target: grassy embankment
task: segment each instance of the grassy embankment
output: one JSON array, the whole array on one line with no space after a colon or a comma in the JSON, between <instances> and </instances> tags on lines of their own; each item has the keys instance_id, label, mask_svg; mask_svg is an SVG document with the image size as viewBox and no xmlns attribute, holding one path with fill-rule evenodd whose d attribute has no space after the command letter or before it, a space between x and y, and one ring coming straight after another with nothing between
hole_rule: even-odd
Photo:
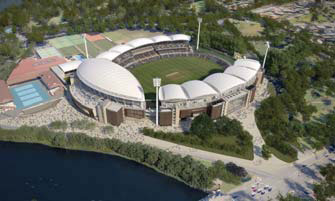
<instances>
[{"instance_id":1,"label":"grassy embankment","mask_svg":"<svg viewBox=\"0 0 335 201\"><path fill-rule=\"evenodd\" d=\"M253 160L254 156L252 143L251 145L246 145L241 149L236 149L242 147L238 144L238 140L236 136L226 136L218 134L213 134L213 136L206 140L201 139L193 135L189 135L181 133L172 133L154 132L149 129L144 129L144 135L167 141L178 144L202 150L212 152L229 156L236 157L249 160Z\"/></svg>"}]
</instances>

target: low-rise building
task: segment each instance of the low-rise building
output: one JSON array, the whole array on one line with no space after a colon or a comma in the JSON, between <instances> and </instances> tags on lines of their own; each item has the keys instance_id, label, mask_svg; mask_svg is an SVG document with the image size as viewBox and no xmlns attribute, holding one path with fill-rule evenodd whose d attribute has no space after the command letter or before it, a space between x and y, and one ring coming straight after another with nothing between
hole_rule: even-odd
<instances>
[{"instance_id":1,"label":"low-rise building","mask_svg":"<svg viewBox=\"0 0 335 201\"><path fill-rule=\"evenodd\" d=\"M0 113L2 113L11 110L15 110L16 108L15 103L14 105L13 97L10 92L8 88L8 86L4 80L0 80Z\"/></svg>"}]
</instances>

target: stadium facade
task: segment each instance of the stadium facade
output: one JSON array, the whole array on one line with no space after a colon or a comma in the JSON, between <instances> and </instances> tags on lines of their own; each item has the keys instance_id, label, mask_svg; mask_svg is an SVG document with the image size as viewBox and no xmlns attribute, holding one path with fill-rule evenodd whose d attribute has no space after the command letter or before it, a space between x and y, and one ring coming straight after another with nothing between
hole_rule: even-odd
<instances>
[{"instance_id":1,"label":"stadium facade","mask_svg":"<svg viewBox=\"0 0 335 201\"><path fill-rule=\"evenodd\" d=\"M230 66L222 59L213 55L205 54L194 52L189 43L191 38L183 33L169 36L163 35L150 38L141 38L133 40L125 44L115 46L108 51L100 54L96 58L88 59L80 63L73 63L61 66L58 71L66 74L67 72L72 73L70 91L74 102L84 113L105 123L110 123L114 125L120 125L126 117L139 118L145 118L146 114L146 101L143 89L139 82L127 69L146 63L163 58L167 58L185 56L194 56L209 59L223 66L225 69L224 73L216 73L209 76L202 80L194 80L188 81L180 85L170 84L161 87L159 91L160 109L160 117L159 122L160 126L178 125L180 120L187 118L191 118L201 113L207 113L211 118L215 119L245 107L253 100L257 86L263 80L263 73L259 61L248 59L242 59L235 61L234 65Z\"/></svg>"}]
</instances>

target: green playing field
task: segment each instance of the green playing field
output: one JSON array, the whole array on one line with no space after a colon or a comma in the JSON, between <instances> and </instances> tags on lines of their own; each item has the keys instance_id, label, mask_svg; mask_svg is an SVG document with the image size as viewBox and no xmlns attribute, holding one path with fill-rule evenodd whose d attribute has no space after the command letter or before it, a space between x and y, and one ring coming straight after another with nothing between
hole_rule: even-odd
<instances>
[{"instance_id":1,"label":"green playing field","mask_svg":"<svg viewBox=\"0 0 335 201\"><path fill-rule=\"evenodd\" d=\"M221 66L215 63L208 60L195 57L180 57L176 58L163 59L156 61L141 65L131 70L134 75L139 81L142 85L146 94L146 98L149 99L154 97L155 90L152 83L152 79L155 77L160 77L162 80L162 85L171 84L180 84L189 80L201 80L210 74L218 72L223 72L224 70Z\"/></svg>"}]
</instances>

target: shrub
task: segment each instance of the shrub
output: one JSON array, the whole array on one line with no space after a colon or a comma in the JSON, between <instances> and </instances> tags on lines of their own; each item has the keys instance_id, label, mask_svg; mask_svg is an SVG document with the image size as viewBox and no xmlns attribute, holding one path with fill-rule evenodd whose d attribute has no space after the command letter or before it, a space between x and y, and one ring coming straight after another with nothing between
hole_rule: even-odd
<instances>
[{"instance_id":1,"label":"shrub","mask_svg":"<svg viewBox=\"0 0 335 201\"><path fill-rule=\"evenodd\" d=\"M49 125L49 126L51 129L66 130L68 126L67 122L65 121L54 121L55 122L51 122Z\"/></svg>"},{"instance_id":2,"label":"shrub","mask_svg":"<svg viewBox=\"0 0 335 201\"><path fill-rule=\"evenodd\" d=\"M246 177L248 174L246 170L242 167L238 166L235 164L231 162L226 164L226 169L234 175L240 177Z\"/></svg>"},{"instance_id":3,"label":"shrub","mask_svg":"<svg viewBox=\"0 0 335 201\"><path fill-rule=\"evenodd\" d=\"M211 137L211 135L215 133L216 132L213 120L206 114L202 114L198 116L192 121L192 122L190 130L192 134L193 134L201 138L202 139L207 139Z\"/></svg>"},{"instance_id":4,"label":"shrub","mask_svg":"<svg viewBox=\"0 0 335 201\"><path fill-rule=\"evenodd\" d=\"M262 157L267 160L271 157L271 153L268 146L264 144L262 147Z\"/></svg>"},{"instance_id":5,"label":"shrub","mask_svg":"<svg viewBox=\"0 0 335 201\"><path fill-rule=\"evenodd\" d=\"M71 125L72 128L76 128L82 130L93 130L96 126L97 125L93 122L91 122L87 120L76 120L72 122Z\"/></svg>"},{"instance_id":6,"label":"shrub","mask_svg":"<svg viewBox=\"0 0 335 201\"><path fill-rule=\"evenodd\" d=\"M102 132L105 134L112 134L114 131L114 127L109 125L108 126L104 126L102 129Z\"/></svg>"}]
</instances>

